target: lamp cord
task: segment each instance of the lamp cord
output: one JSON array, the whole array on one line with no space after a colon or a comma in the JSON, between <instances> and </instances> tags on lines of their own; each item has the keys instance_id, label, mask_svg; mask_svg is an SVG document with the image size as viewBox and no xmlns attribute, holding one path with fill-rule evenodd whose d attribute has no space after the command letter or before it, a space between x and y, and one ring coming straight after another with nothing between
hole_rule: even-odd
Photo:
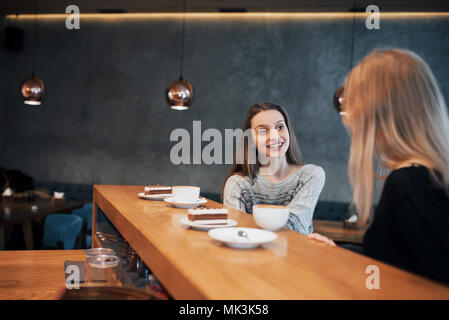
<instances>
[{"instance_id":1,"label":"lamp cord","mask_svg":"<svg viewBox=\"0 0 449 320\"><path fill-rule=\"evenodd\" d=\"M180 80L183 80L183 74L184 56L184 52L185 34L185 24L186 6L186 0L184 0L183 3L183 12L182 31L181 52L180 74Z\"/></svg>"},{"instance_id":2,"label":"lamp cord","mask_svg":"<svg viewBox=\"0 0 449 320\"><path fill-rule=\"evenodd\" d=\"M355 25L357 6L356 8L357 2L356 0L353 1L353 6L352 10L353 12L352 25L351 44L350 63L350 71L352 70L353 66L354 52L355 34Z\"/></svg>"},{"instance_id":3,"label":"lamp cord","mask_svg":"<svg viewBox=\"0 0 449 320\"><path fill-rule=\"evenodd\" d=\"M36 28L37 22L36 24L37 16L37 0L35 0L35 14L34 18L33 35L33 51L32 70L32 77L36 76L35 75L36 57Z\"/></svg>"}]
</instances>

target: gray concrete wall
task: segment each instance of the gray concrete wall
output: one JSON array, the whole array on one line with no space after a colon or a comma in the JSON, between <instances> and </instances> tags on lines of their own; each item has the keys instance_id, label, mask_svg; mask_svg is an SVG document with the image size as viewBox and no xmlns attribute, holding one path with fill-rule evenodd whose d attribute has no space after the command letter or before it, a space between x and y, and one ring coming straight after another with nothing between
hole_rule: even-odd
<instances>
[{"instance_id":1,"label":"gray concrete wall","mask_svg":"<svg viewBox=\"0 0 449 320\"><path fill-rule=\"evenodd\" d=\"M6 66L4 54L5 50L0 49L0 166L4 165L3 164L4 144L5 124L6 126L5 117L5 105L6 101L5 96L6 91L5 88L5 70ZM0 43L4 43L4 33L6 22L6 18L0 15Z\"/></svg>"},{"instance_id":2,"label":"gray concrete wall","mask_svg":"<svg viewBox=\"0 0 449 320\"><path fill-rule=\"evenodd\" d=\"M169 158L170 150L175 143L169 141L170 132L176 128L192 129L192 121L201 119L203 130L210 128L239 128L247 110L254 102L269 101L283 105L289 112L306 162L320 165L325 169L327 177L321 199L351 201L351 191L347 176L349 138L331 104L332 93L343 81L350 68L352 19L271 20L262 18L240 19L187 19L185 59L185 78L193 84L196 96L193 107L187 113L168 109L164 94L167 84L179 77L180 19L155 19L81 20L81 30L67 30L62 19L38 20L37 75L43 79L48 88L47 99L42 107L32 108L24 105L18 93L22 80L31 73L31 34L32 20L19 20L15 23L25 28L25 51L21 53L3 52L1 63L5 78L1 93L5 98L3 137L3 167L20 169L39 180L105 184L189 184L201 186L204 192L218 192L230 165L172 165ZM407 48L420 54L433 69L445 96L449 99L449 18L383 19L380 30L367 30L362 20L356 22L354 62L375 48L388 46Z\"/></svg>"}]
</instances>

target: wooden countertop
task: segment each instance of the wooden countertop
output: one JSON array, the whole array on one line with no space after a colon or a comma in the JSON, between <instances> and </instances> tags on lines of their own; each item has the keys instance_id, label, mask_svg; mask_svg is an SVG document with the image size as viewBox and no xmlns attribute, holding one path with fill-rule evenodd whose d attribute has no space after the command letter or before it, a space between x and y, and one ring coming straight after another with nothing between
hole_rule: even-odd
<instances>
[{"instance_id":1,"label":"wooden countertop","mask_svg":"<svg viewBox=\"0 0 449 320\"><path fill-rule=\"evenodd\" d=\"M40 250L36 251L28 250L22 251L0 251L0 300L13 299L21 300L24 299L54 299L57 295L59 290L65 287L65 279L64 260L85 260L84 250Z\"/></svg>"},{"instance_id":2,"label":"wooden countertop","mask_svg":"<svg viewBox=\"0 0 449 320\"><path fill-rule=\"evenodd\" d=\"M184 228L179 221L188 210L175 208L163 201L150 201L138 198L136 194L143 190L143 186L119 186L97 185L94 188L94 201L152 270L174 298L181 299L449 299L449 288L415 275L338 247L331 247L314 241L296 232L284 229L277 233L278 237L274 242L258 248L249 250L241 250L229 248L210 238L206 232L198 231ZM377 265L380 270L380 290L368 290L365 285L368 275L364 272L369 265ZM247 227L255 227L252 216L237 210L229 208L230 217L238 222L238 226ZM209 200L209 204L221 205Z\"/></svg>"}]
</instances>

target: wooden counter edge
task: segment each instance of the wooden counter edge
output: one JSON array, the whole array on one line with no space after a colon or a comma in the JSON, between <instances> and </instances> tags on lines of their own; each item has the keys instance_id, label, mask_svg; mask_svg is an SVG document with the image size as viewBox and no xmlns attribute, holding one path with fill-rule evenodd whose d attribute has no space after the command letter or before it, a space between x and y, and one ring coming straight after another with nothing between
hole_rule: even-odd
<instances>
[{"instance_id":1,"label":"wooden counter edge","mask_svg":"<svg viewBox=\"0 0 449 320\"><path fill-rule=\"evenodd\" d=\"M97 213L95 207L98 206L121 234L144 261L169 292L175 299L192 299L196 300L205 299L211 299L205 293L200 291L186 274L179 270L175 272L169 272L174 269L172 262L163 254L138 230L120 213L118 209L103 196L98 188L99 185L94 185L93 198L93 208L92 239L96 239L95 229L94 224Z\"/></svg>"}]
</instances>

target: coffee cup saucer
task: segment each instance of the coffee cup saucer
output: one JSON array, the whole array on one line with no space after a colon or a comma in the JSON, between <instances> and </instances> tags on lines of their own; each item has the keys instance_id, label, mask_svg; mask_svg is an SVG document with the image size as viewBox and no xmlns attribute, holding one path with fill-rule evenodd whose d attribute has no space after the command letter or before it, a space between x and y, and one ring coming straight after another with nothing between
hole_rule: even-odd
<instances>
[{"instance_id":1,"label":"coffee cup saucer","mask_svg":"<svg viewBox=\"0 0 449 320\"><path fill-rule=\"evenodd\" d=\"M207 199L203 198L198 198L198 199L194 201L190 201L186 202L187 201L182 201L178 200L173 197L168 197L170 198L165 198L164 201L171 204L176 207L179 208L189 209L194 208L198 206L207 202Z\"/></svg>"},{"instance_id":2,"label":"coffee cup saucer","mask_svg":"<svg viewBox=\"0 0 449 320\"><path fill-rule=\"evenodd\" d=\"M232 248L243 249L250 249L255 248L263 244L271 242L277 239L277 235L273 232L256 228L231 227L229 228L220 228L212 229L208 231L209 236L214 239L223 243L228 246ZM246 236L240 236L238 231L242 231L246 233Z\"/></svg>"},{"instance_id":3,"label":"coffee cup saucer","mask_svg":"<svg viewBox=\"0 0 449 320\"><path fill-rule=\"evenodd\" d=\"M171 192L170 194L159 194L147 195L143 192L139 193L138 192L137 196L143 199L150 200L162 200L168 197L170 197L172 196Z\"/></svg>"}]
</instances>

